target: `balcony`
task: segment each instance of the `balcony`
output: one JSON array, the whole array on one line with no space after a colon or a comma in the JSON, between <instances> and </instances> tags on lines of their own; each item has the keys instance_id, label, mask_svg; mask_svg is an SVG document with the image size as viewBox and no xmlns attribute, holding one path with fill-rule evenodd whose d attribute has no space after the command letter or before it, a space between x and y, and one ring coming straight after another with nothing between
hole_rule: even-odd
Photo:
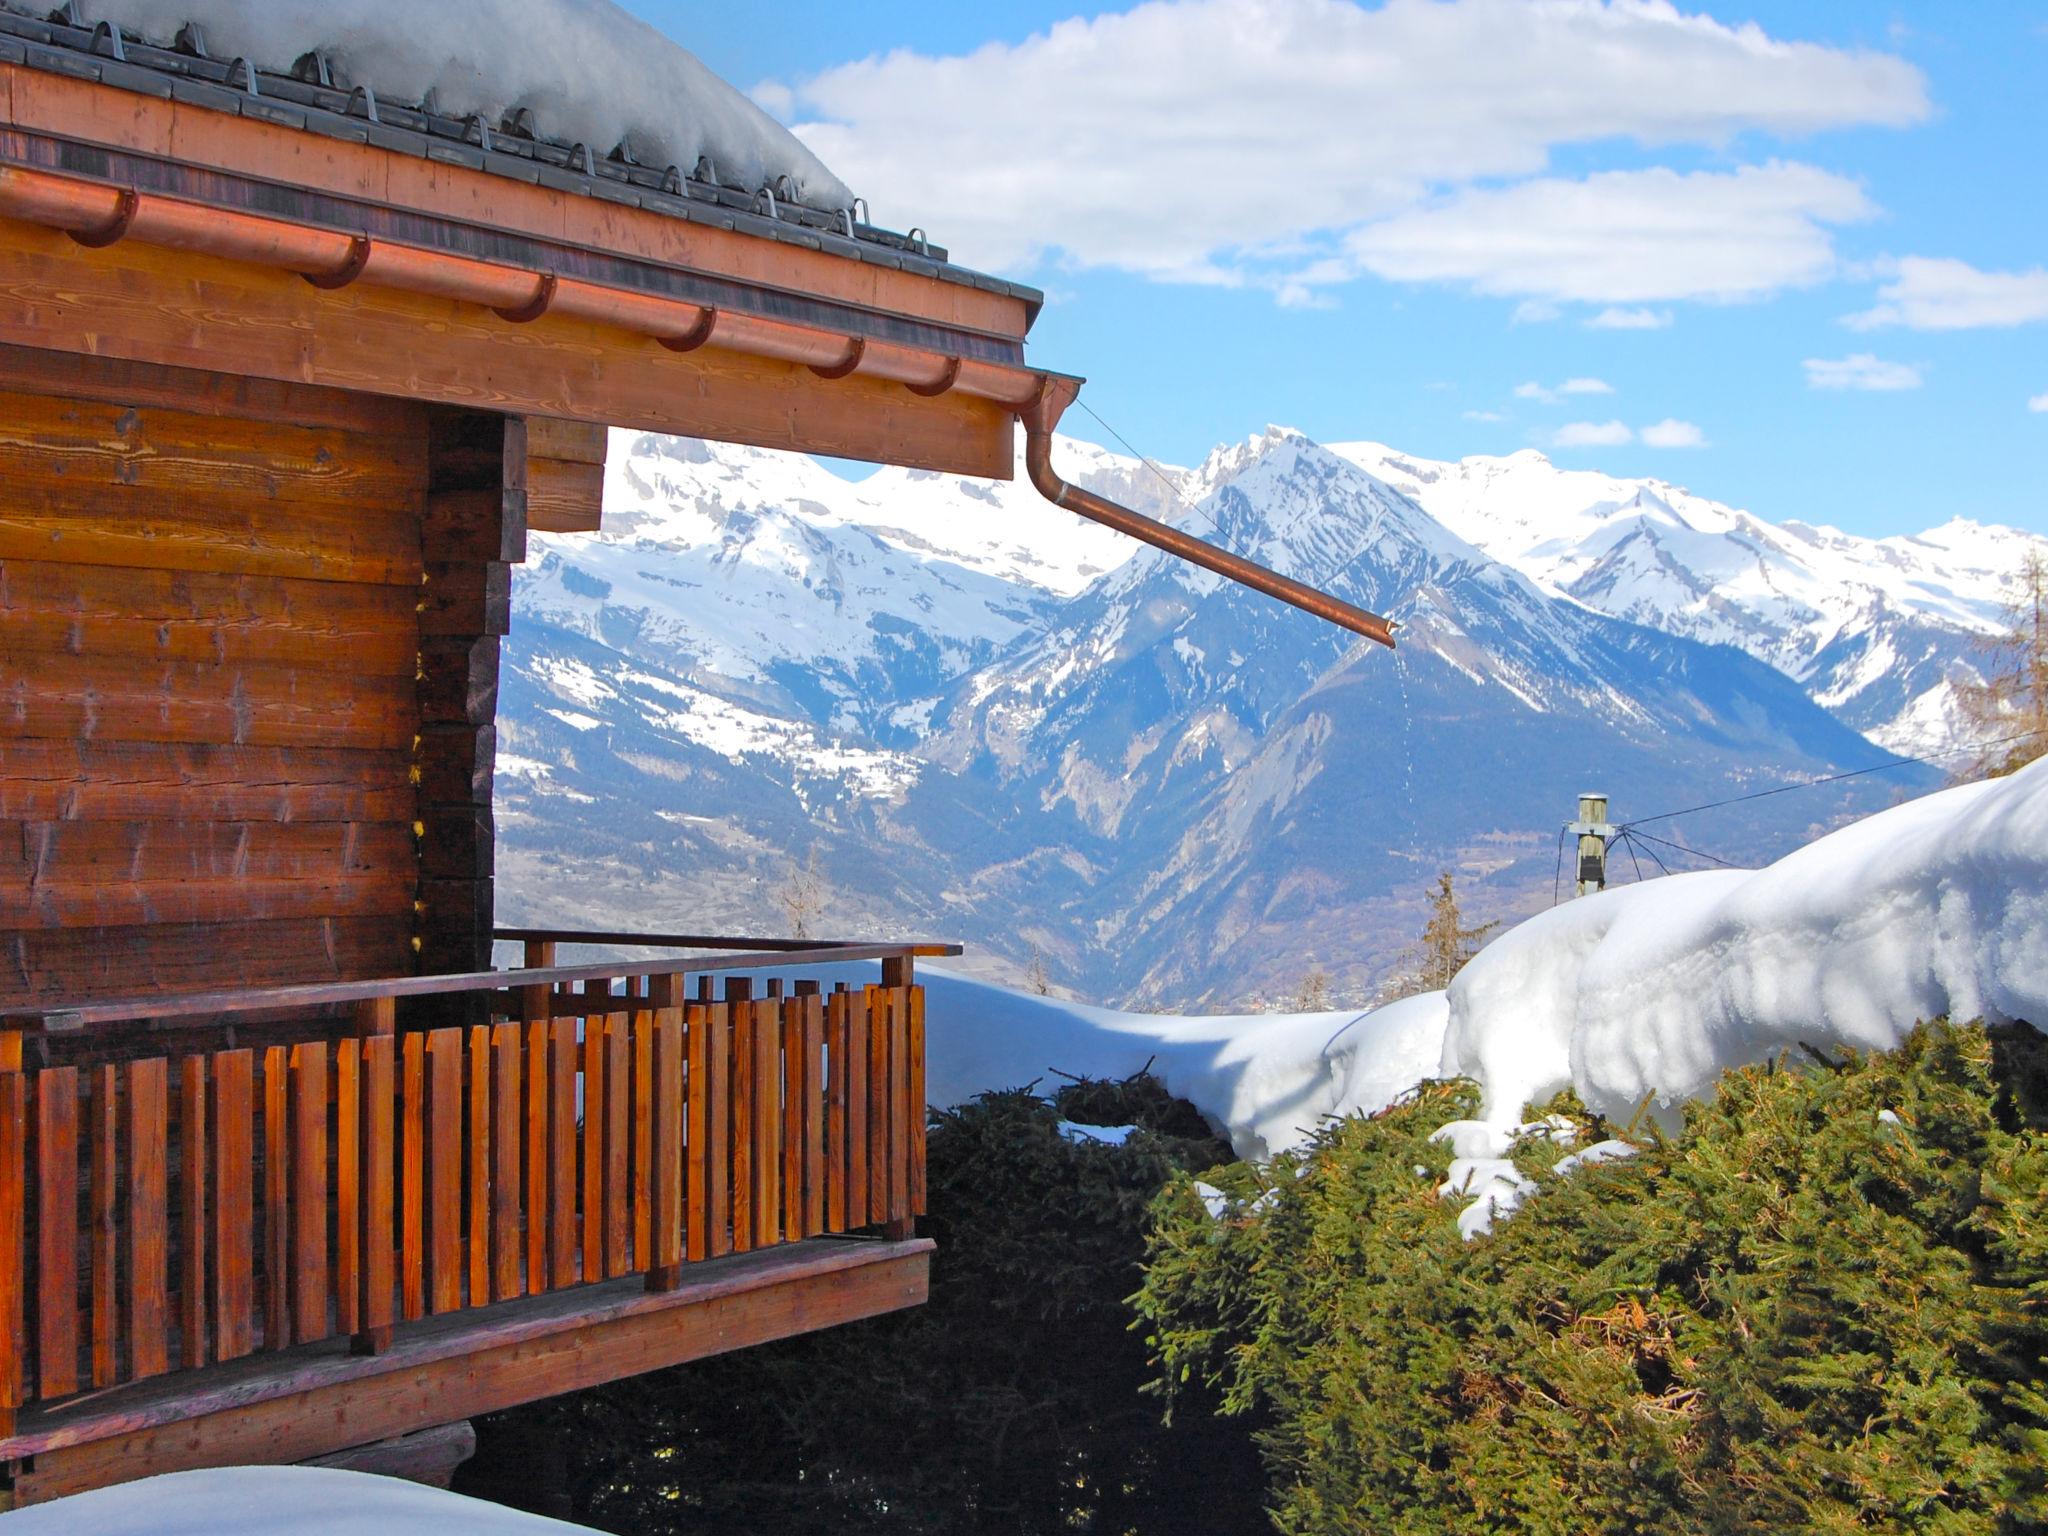
<instances>
[{"instance_id":1,"label":"balcony","mask_svg":"<svg viewBox=\"0 0 2048 1536\"><path fill-rule=\"evenodd\" d=\"M912 1235L924 1203L923 994L912 976L916 956L958 953L952 945L799 943L515 931L528 962L515 970L97 1002L7 1016L17 1062L0 1070L0 1451L19 1503L176 1467L318 1456L688 1359L918 1303L931 1247ZM854 987L749 974L877 961L882 981ZM586 964L555 964L557 944L657 946L680 952Z\"/></svg>"}]
</instances>

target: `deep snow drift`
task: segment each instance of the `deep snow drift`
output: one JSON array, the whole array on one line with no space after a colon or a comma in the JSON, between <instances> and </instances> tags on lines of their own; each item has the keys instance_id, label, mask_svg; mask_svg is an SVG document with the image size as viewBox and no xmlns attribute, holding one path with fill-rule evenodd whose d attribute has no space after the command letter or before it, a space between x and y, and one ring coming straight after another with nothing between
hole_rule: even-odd
<instances>
[{"instance_id":1,"label":"deep snow drift","mask_svg":"<svg viewBox=\"0 0 2048 1536\"><path fill-rule=\"evenodd\" d=\"M286 73L305 52L328 54L341 81L411 104L434 92L440 111L457 116L479 113L493 126L513 107L529 106L543 135L587 144L600 157L622 142L637 162L691 172L700 156L710 156L723 182L751 192L785 174L796 184L801 202L834 211L852 206L852 192L794 135L669 38L607 0L466 0L461 4L423 4L392 0L84 0L79 9L87 25L111 21L159 46L169 46L188 20L203 28L209 53L219 59L247 58L266 70Z\"/></svg>"},{"instance_id":2,"label":"deep snow drift","mask_svg":"<svg viewBox=\"0 0 2048 1536\"><path fill-rule=\"evenodd\" d=\"M303 1536L391 1536L432 1531L439 1536L591 1536L589 1527L560 1522L393 1478L332 1469L297 1466L224 1468L171 1474L78 1494L6 1515L8 1536Z\"/></svg>"},{"instance_id":3,"label":"deep snow drift","mask_svg":"<svg viewBox=\"0 0 2048 1536\"><path fill-rule=\"evenodd\" d=\"M1459 1191L1506 1209L1519 1191L1503 1160L1516 1137L1547 1132L1522 1123L1525 1107L1573 1085L1591 1108L1625 1124L1643 1107L1670 1120L1685 1100L1710 1091L1720 1071L1793 1047L1889 1048L1927 1018L2048 1021L2048 759L2008 778L1944 790L1852 823L1764 869L1669 876L1570 902L1519 924L1475 957L1450 987L1369 1012L1193 1018L1127 1013L1034 997L939 974L929 978L929 1096L940 1105L1061 1072L1122 1077L1147 1066L1226 1131L1239 1155L1258 1159L1299 1145L1324 1116L1375 1112L1428 1076L1470 1076L1483 1088L1483 1118L1444 1129L1461 1162Z\"/></svg>"}]
</instances>

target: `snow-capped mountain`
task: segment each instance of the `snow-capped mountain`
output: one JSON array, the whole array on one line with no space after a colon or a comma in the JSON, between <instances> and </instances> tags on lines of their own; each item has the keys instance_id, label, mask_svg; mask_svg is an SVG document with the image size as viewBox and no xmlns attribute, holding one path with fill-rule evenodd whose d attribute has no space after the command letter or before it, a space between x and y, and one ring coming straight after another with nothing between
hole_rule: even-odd
<instances>
[{"instance_id":1,"label":"snow-capped mountain","mask_svg":"<svg viewBox=\"0 0 2048 1536\"><path fill-rule=\"evenodd\" d=\"M1465 870L1480 910L1514 912L1544 898L1556 825L1591 779L1637 813L1880 756L1780 674L1742 654L1602 616L1492 559L1389 485L1295 433L1276 428L1172 476L1199 508L1171 507L1176 522L1401 620L1403 648L1393 655L1149 550L1136 555L1017 484L999 487L931 475L878 474L854 485L801 458L643 437L615 442L604 535L540 539L518 582L500 717L501 903L509 917L699 930L789 927L782 902L798 865L814 856L829 896L811 931L938 933L966 938L986 968L1019 974L1037 952L1060 981L1101 997L1228 1001L1283 992L1320 963L1346 995L1364 997L1417 929L1425 884L1444 864ZM1772 799L1702 830L1720 857L1757 856L1891 790L1863 780L1819 805ZM1062 472L1166 513L1174 492L1143 465L1061 442Z\"/></svg>"},{"instance_id":2,"label":"snow-capped mountain","mask_svg":"<svg viewBox=\"0 0 2048 1536\"><path fill-rule=\"evenodd\" d=\"M1603 612L1670 633L1739 647L1801 683L1815 700L1885 746L1901 752L1938 751L1967 738L1955 714L1953 677L1972 676L1973 641L1995 625L2004 587L2034 535L1959 518L1919 536L1871 539L1797 522L1774 524L1658 480L1631 480L1560 468L1535 451L1449 462L1421 459L1373 442L1335 444L1331 450L1411 497L1451 530L1544 586Z\"/></svg>"}]
</instances>

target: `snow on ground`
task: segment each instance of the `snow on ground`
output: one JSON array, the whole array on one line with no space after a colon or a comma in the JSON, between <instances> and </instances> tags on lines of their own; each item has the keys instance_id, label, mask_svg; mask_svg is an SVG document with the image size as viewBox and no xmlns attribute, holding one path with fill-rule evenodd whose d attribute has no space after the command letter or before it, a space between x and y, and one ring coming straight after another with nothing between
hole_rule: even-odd
<instances>
[{"instance_id":1,"label":"snow on ground","mask_svg":"<svg viewBox=\"0 0 2048 1536\"><path fill-rule=\"evenodd\" d=\"M530 107L542 135L586 144L600 158L623 142L639 163L692 171L701 155L710 157L722 182L752 192L786 174L810 206L837 211L853 204L852 192L794 135L679 45L608 0L467 0L462 4L420 4L410 0L83 0L80 9L87 26L109 20L161 46L170 46L183 23L198 23L214 58L246 57L264 69L283 73L308 51L328 54L343 84L365 84L387 99L416 104L433 92L440 110L458 116L480 113L493 128L513 107Z\"/></svg>"},{"instance_id":2,"label":"snow on ground","mask_svg":"<svg viewBox=\"0 0 2048 1536\"><path fill-rule=\"evenodd\" d=\"M228 1468L170 1474L83 1493L13 1512L5 1517L6 1536L410 1536L431 1531L436 1536L591 1536L590 1528L552 1520L396 1479L334 1469L289 1466Z\"/></svg>"},{"instance_id":3,"label":"snow on ground","mask_svg":"<svg viewBox=\"0 0 2048 1536\"><path fill-rule=\"evenodd\" d=\"M1685 1101L1709 1093L1721 1071L1793 1048L1890 1048L1929 1017L2048 1023L2048 759L2008 778L1940 791L1846 826L1762 870L1673 875L1573 901L1524 922L1483 950L1444 993L1422 994L1370 1012L1192 1017L1127 1013L1025 994L928 971L928 1080L934 1104L956 1104L979 1092L1067 1074L1122 1078L1147 1066L1227 1133L1240 1157L1265 1158L1300 1145L1326 1116L1379 1111L1426 1077L1472 1077L1483 1090L1482 1117L1441 1128L1456 1158L1443 1194L1472 1201L1460 1221L1469 1236L1512 1208L1529 1187L1508 1159L1517 1142L1534 1134L1567 1140L1568 1126L1524 1122L1525 1109L1570 1085L1592 1109L1623 1125L1645 1110L1670 1124ZM1611 1140L1579 1151L1566 1168L1628 1155L1627 1144Z\"/></svg>"}]
</instances>

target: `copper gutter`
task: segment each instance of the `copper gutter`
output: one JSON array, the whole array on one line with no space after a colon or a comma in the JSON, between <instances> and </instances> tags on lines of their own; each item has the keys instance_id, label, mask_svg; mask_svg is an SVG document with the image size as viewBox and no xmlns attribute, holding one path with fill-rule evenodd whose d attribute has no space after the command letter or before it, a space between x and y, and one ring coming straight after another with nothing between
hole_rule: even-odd
<instances>
[{"instance_id":1,"label":"copper gutter","mask_svg":"<svg viewBox=\"0 0 2048 1536\"><path fill-rule=\"evenodd\" d=\"M529 323L545 315L571 317L621 327L683 353L704 346L805 365L829 380L856 375L895 382L927 397L955 391L1017 410L1037 397L1040 376L1022 367L971 359L793 322L595 283L552 273L187 200L23 166L0 165L0 215L66 231L83 245L102 248L125 239L295 271L319 288L334 289L358 282L486 306L511 323Z\"/></svg>"},{"instance_id":2,"label":"copper gutter","mask_svg":"<svg viewBox=\"0 0 2048 1536\"><path fill-rule=\"evenodd\" d=\"M1390 648L1395 648L1394 625L1389 620L1138 513L1062 479L1051 465L1051 435L1060 415L1078 393L1079 380L1048 377L1039 399L1019 414L1026 431L1026 469L1033 484L1046 499L1062 507Z\"/></svg>"}]
</instances>

